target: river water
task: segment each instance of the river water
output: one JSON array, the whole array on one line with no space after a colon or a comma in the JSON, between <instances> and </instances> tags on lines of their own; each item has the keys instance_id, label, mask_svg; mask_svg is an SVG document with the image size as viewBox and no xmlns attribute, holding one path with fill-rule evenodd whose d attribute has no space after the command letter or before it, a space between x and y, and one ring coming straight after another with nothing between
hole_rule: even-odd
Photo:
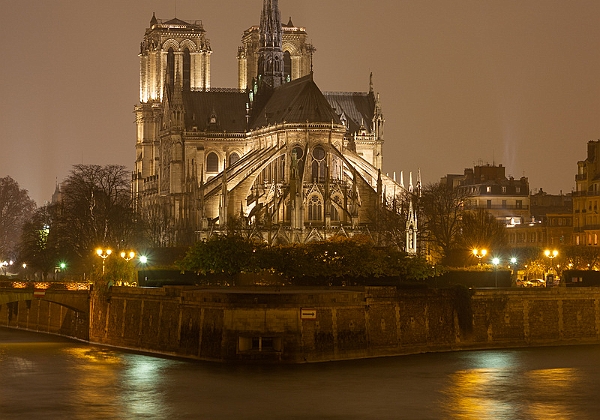
<instances>
[{"instance_id":1,"label":"river water","mask_svg":"<svg viewBox=\"0 0 600 420\"><path fill-rule=\"evenodd\" d=\"M466 420L497 419L600 419L600 346L579 346L457 352L302 365L241 365L186 361L155 357L89 345L53 336L0 328L0 419L333 419L462 419Z\"/></svg>"}]
</instances>

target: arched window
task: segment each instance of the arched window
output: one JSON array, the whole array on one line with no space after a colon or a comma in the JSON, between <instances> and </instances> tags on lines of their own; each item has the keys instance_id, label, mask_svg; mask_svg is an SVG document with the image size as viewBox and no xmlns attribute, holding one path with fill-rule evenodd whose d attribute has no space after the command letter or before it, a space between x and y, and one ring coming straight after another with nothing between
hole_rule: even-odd
<instances>
[{"instance_id":1,"label":"arched window","mask_svg":"<svg viewBox=\"0 0 600 420\"><path fill-rule=\"evenodd\" d=\"M235 152L234 152L229 155L229 165L231 166L235 164L240 159L239 155Z\"/></svg>"},{"instance_id":2,"label":"arched window","mask_svg":"<svg viewBox=\"0 0 600 420\"><path fill-rule=\"evenodd\" d=\"M342 199L338 196L334 196L332 200L330 211L331 222L332 221L340 221L340 216L338 210L338 208L334 202L338 204L339 205L341 205Z\"/></svg>"},{"instance_id":3,"label":"arched window","mask_svg":"<svg viewBox=\"0 0 600 420\"><path fill-rule=\"evenodd\" d=\"M291 56L289 52L285 51L283 55L284 67L284 76L285 80L292 80L292 71Z\"/></svg>"},{"instance_id":4,"label":"arched window","mask_svg":"<svg viewBox=\"0 0 600 420\"><path fill-rule=\"evenodd\" d=\"M185 48L183 56L183 89L187 91L191 90L191 60L189 48Z\"/></svg>"},{"instance_id":5,"label":"arched window","mask_svg":"<svg viewBox=\"0 0 600 420\"><path fill-rule=\"evenodd\" d=\"M219 159L216 153L212 152L210 153L209 153L206 160L206 164L207 172L210 173L216 173L220 170L218 170L219 164Z\"/></svg>"},{"instance_id":6,"label":"arched window","mask_svg":"<svg viewBox=\"0 0 600 420\"><path fill-rule=\"evenodd\" d=\"M167 55L167 78L168 76L167 82L168 82L170 86L174 86L175 74L175 59L174 52L173 48L169 48Z\"/></svg>"},{"instance_id":7,"label":"arched window","mask_svg":"<svg viewBox=\"0 0 600 420\"><path fill-rule=\"evenodd\" d=\"M304 166L303 153L304 155L303 149L299 146L297 146L292 149L292 161L293 163L295 157L295 159L297 163L298 174L296 175L301 178L303 172Z\"/></svg>"},{"instance_id":8,"label":"arched window","mask_svg":"<svg viewBox=\"0 0 600 420\"><path fill-rule=\"evenodd\" d=\"M310 198L308 205L308 221L322 221L322 215L323 207L322 202L318 196L314 195Z\"/></svg>"},{"instance_id":9,"label":"arched window","mask_svg":"<svg viewBox=\"0 0 600 420\"><path fill-rule=\"evenodd\" d=\"M320 146L316 146L312 152L313 160L311 170L312 173L311 178L313 182L324 182L326 175L326 165L325 158L326 154L324 149Z\"/></svg>"}]
</instances>

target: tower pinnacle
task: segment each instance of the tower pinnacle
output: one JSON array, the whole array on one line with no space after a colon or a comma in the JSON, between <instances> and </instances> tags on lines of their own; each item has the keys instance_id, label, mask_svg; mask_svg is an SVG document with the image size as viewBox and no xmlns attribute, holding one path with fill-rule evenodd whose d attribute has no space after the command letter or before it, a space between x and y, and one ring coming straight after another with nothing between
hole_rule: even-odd
<instances>
[{"instance_id":1,"label":"tower pinnacle","mask_svg":"<svg viewBox=\"0 0 600 420\"><path fill-rule=\"evenodd\" d=\"M261 16L260 26L258 75L261 83L273 88L280 86L284 80L284 69L282 43L282 34L283 32L278 4L278 0L264 0Z\"/></svg>"}]
</instances>

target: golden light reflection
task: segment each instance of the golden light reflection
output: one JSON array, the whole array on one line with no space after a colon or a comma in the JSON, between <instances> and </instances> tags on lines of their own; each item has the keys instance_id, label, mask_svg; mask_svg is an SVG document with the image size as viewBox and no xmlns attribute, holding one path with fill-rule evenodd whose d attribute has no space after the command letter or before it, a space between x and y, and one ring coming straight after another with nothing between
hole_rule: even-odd
<instances>
[{"instance_id":1,"label":"golden light reflection","mask_svg":"<svg viewBox=\"0 0 600 420\"><path fill-rule=\"evenodd\" d=\"M85 290L89 290L91 284L87 283L65 283L65 288L70 291Z\"/></svg>"},{"instance_id":2,"label":"golden light reflection","mask_svg":"<svg viewBox=\"0 0 600 420\"><path fill-rule=\"evenodd\" d=\"M27 283L25 282L12 282L12 287L15 288L21 289L23 288L27 288Z\"/></svg>"},{"instance_id":3,"label":"golden light reflection","mask_svg":"<svg viewBox=\"0 0 600 420\"><path fill-rule=\"evenodd\" d=\"M457 371L450 377L451 381L449 387L443 392L447 399L443 405L444 410L449 418L466 420L503 419L526 418L536 420L555 420L575 417L570 415L571 407L566 406L564 396L572 392L578 388L579 377L578 370L571 368L561 368L526 371L521 374L515 366L500 366L492 368L482 368Z\"/></svg>"},{"instance_id":4,"label":"golden light reflection","mask_svg":"<svg viewBox=\"0 0 600 420\"><path fill-rule=\"evenodd\" d=\"M47 289L50 287L50 283L48 282L35 282L34 284L34 288L37 289Z\"/></svg>"},{"instance_id":5,"label":"golden light reflection","mask_svg":"<svg viewBox=\"0 0 600 420\"><path fill-rule=\"evenodd\" d=\"M576 418L569 415L569 407L565 406L564 401L564 396L577 390L580 377L576 369L572 368L557 368L551 369L534 370L526 373L525 377L530 385L532 396L536 401L528 405L524 413L527 418L536 419L553 419Z\"/></svg>"},{"instance_id":6,"label":"golden light reflection","mask_svg":"<svg viewBox=\"0 0 600 420\"><path fill-rule=\"evenodd\" d=\"M509 402L503 400L491 389L500 385L506 376L503 369L491 369L483 368L470 370L458 371L452 375L452 387L445 392L449 399L445 409L455 419L471 420L494 419L510 419L514 409Z\"/></svg>"}]
</instances>

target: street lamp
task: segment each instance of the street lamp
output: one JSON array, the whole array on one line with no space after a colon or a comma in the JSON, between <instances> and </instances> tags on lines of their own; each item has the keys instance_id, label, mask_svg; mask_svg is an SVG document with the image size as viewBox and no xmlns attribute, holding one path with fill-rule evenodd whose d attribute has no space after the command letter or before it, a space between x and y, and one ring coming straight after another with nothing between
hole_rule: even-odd
<instances>
[{"instance_id":1,"label":"street lamp","mask_svg":"<svg viewBox=\"0 0 600 420\"><path fill-rule=\"evenodd\" d=\"M547 249L544 251L544 255L549 258L550 258L550 271L554 270L553 261L558 255L559 253L557 249L551 250ZM548 283L546 283L547 288L548 287Z\"/></svg>"},{"instance_id":2,"label":"street lamp","mask_svg":"<svg viewBox=\"0 0 600 420\"><path fill-rule=\"evenodd\" d=\"M500 262L500 259L496 257L495 256L492 260L493 266L494 264L495 280L495 285L496 289L498 287L497 278L497 267Z\"/></svg>"},{"instance_id":3,"label":"street lamp","mask_svg":"<svg viewBox=\"0 0 600 420\"><path fill-rule=\"evenodd\" d=\"M127 261L129 261L135 257L135 252L131 251L127 253L128 252L122 251L120 254L121 257Z\"/></svg>"},{"instance_id":4,"label":"street lamp","mask_svg":"<svg viewBox=\"0 0 600 420\"><path fill-rule=\"evenodd\" d=\"M487 250L485 249L480 249L482 250L477 249L473 249L472 252L475 257L478 258L478 266L481 266L481 259L487 255Z\"/></svg>"},{"instance_id":5,"label":"street lamp","mask_svg":"<svg viewBox=\"0 0 600 420\"><path fill-rule=\"evenodd\" d=\"M138 278L138 286L142 285L145 286L147 285L147 278L145 275L145 271L146 265L148 262L148 257L142 254L139 258L139 262L142 266L142 279L143 283L140 282L139 275Z\"/></svg>"},{"instance_id":6,"label":"street lamp","mask_svg":"<svg viewBox=\"0 0 600 420\"><path fill-rule=\"evenodd\" d=\"M96 250L96 254L100 257L102 258L102 272L103 276L105 272L105 262L106 258L112 254L112 250L110 249L105 249L99 248Z\"/></svg>"}]
</instances>

